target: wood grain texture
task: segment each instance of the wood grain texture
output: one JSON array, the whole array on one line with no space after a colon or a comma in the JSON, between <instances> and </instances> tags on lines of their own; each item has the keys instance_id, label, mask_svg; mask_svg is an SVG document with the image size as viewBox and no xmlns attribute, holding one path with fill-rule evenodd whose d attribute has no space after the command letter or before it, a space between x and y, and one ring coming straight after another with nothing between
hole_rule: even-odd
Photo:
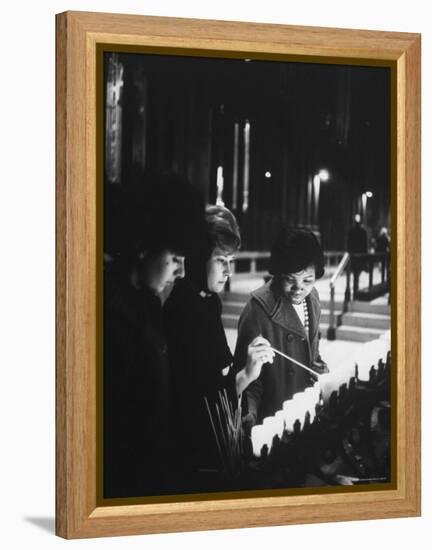
<instances>
[{"instance_id":1,"label":"wood grain texture","mask_svg":"<svg viewBox=\"0 0 432 550\"><path fill-rule=\"evenodd\" d=\"M66 94L67 83L66 76L66 18L57 18L56 23L56 532L61 534L67 532L67 509L65 505L67 498L68 479L66 467L67 457L67 445L66 436L67 432L66 417L66 325L66 214L66 195L65 191L67 158L66 153L66 129L67 123Z\"/></svg>"},{"instance_id":2,"label":"wood grain texture","mask_svg":"<svg viewBox=\"0 0 432 550\"><path fill-rule=\"evenodd\" d=\"M405 331L405 350L407 365L407 389L405 397L407 401L406 419L408 427L405 445L405 462L410 466L409 479L407 486L407 496L417 510L420 510L421 496L420 484L421 469L420 458L421 436L420 430L421 424L421 321L421 150L421 73L421 43L420 38L411 44L406 53L406 79L407 85L405 110L406 114L406 143L405 147L406 163L406 252L404 257L406 272Z\"/></svg>"},{"instance_id":3,"label":"wood grain texture","mask_svg":"<svg viewBox=\"0 0 432 550\"><path fill-rule=\"evenodd\" d=\"M199 43L203 43L206 49L217 49L238 51L275 52L306 55L331 56L389 59L397 60L416 37L414 34L328 28L235 22L227 21L211 21L192 19L121 15L102 13L68 12L87 32L96 33L116 42L137 44L162 43L169 46L181 46L191 48L199 48Z\"/></svg>"},{"instance_id":4,"label":"wood grain texture","mask_svg":"<svg viewBox=\"0 0 432 550\"><path fill-rule=\"evenodd\" d=\"M375 518L412 516L420 514L420 36L415 34L301 27L73 12L57 15L56 145L57 295L56 412L57 437L56 448L56 533L66 538L230 528ZM397 367L397 487L390 490L286 496L118 506L96 506L96 359L97 355L96 274L97 259L96 126L96 48L99 43L204 50L211 52L271 54L317 58L316 62L339 58L339 62L354 63L364 60L385 64L393 63L396 79L396 136L393 153L396 158L394 165L393 229L396 236L392 257L392 272L397 275L392 304L393 342Z\"/></svg>"}]
</instances>

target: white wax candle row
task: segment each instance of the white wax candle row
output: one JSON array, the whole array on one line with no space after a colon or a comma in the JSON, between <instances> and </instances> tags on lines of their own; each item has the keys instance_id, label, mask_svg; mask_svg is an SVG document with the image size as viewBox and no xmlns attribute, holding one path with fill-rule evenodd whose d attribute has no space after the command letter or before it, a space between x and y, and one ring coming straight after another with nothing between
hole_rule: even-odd
<instances>
[{"instance_id":1,"label":"white wax candle row","mask_svg":"<svg viewBox=\"0 0 432 550\"><path fill-rule=\"evenodd\" d=\"M369 380L371 366L376 366L381 358L384 362L391 345L391 335L389 330L379 338L366 343L362 347L351 363L346 367L338 370L338 376L335 371L325 374L319 375L319 380L311 387L294 395L292 399L285 401L281 410L276 412L274 416L265 418L262 424L253 427L251 433L253 452L255 456L260 457L262 448L266 444L269 453L275 436L281 437L285 428L289 432L293 432L295 423L298 419L302 430L306 415L309 411L311 423L315 417L316 406L319 402L320 394L326 400L334 390L338 391L344 383L348 384L350 380L355 374L356 364L358 369L358 378L363 381Z\"/></svg>"},{"instance_id":2,"label":"white wax candle row","mask_svg":"<svg viewBox=\"0 0 432 550\"><path fill-rule=\"evenodd\" d=\"M253 452L255 456L259 457L263 446L266 445L269 453L273 444L273 440L276 435L281 439L284 429L290 432L294 432L294 425L298 419L301 429L303 428L306 415L309 411L310 417L310 421L313 422L316 412L316 407L319 402L320 396L320 385L318 381L312 387L306 388L305 391L294 394L293 398L288 400L283 403L283 408L276 412L274 416L264 418L263 423L253 427L251 433Z\"/></svg>"},{"instance_id":3,"label":"white wax candle row","mask_svg":"<svg viewBox=\"0 0 432 550\"><path fill-rule=\"evenodd\" d=\"M385 362L391 346L391 336L390 331L388 331L378 338L363 344L352 358L348 358L346 364L336 369L329 366L330 372L321 376L319 380L321 387L323 399L327 401L330 396L334 391L338 391L343 384L349 384L350 379L355 376L356 366L357 364L358 378L361 381L368 381L370 377L370 371L372 367L377 368L380 359Z\"/></svg>"},{"instance_id":4,"label":"white wax candle row","mask_svg":"<svg viewBox=\"0 0 432 550\"><path fill-rule=\"evenodd\" d=\"M356 357L356 363L358 367L358 379L364 381L368 381L369 379L370 370L372 366L377 367L379 359L386 360L387 354L391 347L391 334L389 330L379 338L366 343L362 347Z\"/></svg>"}]
</instances>

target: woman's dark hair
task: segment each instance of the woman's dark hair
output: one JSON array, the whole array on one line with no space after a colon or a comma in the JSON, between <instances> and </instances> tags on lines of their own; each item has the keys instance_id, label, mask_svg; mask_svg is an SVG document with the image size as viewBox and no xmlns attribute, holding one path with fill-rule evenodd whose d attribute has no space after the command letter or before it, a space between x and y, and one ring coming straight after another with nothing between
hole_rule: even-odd
<instances>
[{"instance_id":1,"label":"woman's dark hair","mask_svg":"<svg viewBox=\"0 0 432 550\"><path fill-rule=\"evenodd\" d=\"M155 254L168 250L184 255L192 253L195 247L201 247L205 237L204 205L200 192L190 184L181 176L174 174L166 174L151 177L139 184L129 185L117 190L111 184L106 187L105 198L104 251L115 256L119 256L124 262L132 261L142 253Z\"/></svg>"},{"instance_id":2,"label":"woman's dark hair","mask_svg":"<svg viewBox=\"0 0 432 550\"><path fill-rule=\"evenodd\" d=\"M322 249L316 236L309 230L284 227L279 233L271 250L270 267L269 271L273 275L279 274L296 273L303 270L312 265L315 267L315 274L317 279L324 275L324 257Z\"/></svg>"}]
</instances>

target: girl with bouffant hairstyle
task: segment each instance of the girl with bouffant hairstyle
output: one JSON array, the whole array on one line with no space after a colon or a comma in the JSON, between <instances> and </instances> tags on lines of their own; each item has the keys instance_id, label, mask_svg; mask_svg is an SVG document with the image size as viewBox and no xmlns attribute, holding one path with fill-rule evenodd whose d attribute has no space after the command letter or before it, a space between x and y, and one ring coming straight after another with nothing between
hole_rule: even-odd
<instances>
[{"instance_id":1,"label":"girl with bouffant hairstyle","mask_svg":"<svg viewBox=\"0 0 432 550\"><path fill-rule=\"evenodd\" d=\"M256 337L248 343L243 364L234 372L232 354L228 346L221 318L222 308L219 296L231 274L231 263L240 246L241 240L238 224L233 214L225 207L212 205L205 209L205 243L200 252L186 259L184 279L177 282L164 308L174 393L173 403L176 422L176 459L180 461L185 486L203 491L206 487L197 487L197 474L200 469L220 466L216 445L204 399L215 402L218 390L226 390L233 406L237 406L239 396L249 383L258 377L263 363L273 362L273 352L265 338Z\"/></svg>"}]
</instances>

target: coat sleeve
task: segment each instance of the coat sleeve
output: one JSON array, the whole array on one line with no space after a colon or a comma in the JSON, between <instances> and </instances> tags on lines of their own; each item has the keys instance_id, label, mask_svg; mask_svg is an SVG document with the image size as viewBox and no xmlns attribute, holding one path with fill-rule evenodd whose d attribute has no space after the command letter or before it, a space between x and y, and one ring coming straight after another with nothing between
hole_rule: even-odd
<instances>
[{"instance_id":1,"label":"coat sleeve","mask_svg":"<svg viewBox=\"0 0 432 550\"><path fill-rule=\"evenodd\" d=\"M250 301L245 307L240 317L238 328L238 335L234 359L234 365L236 372L240 371L246 365L248 345L257 337L262 334L262 329L256 305ZM257 415L263 391L263 386L260 377L247 387L245 391L246 404L248 415L252 424L256 424Z\"/></svg>"}]
</instances>

